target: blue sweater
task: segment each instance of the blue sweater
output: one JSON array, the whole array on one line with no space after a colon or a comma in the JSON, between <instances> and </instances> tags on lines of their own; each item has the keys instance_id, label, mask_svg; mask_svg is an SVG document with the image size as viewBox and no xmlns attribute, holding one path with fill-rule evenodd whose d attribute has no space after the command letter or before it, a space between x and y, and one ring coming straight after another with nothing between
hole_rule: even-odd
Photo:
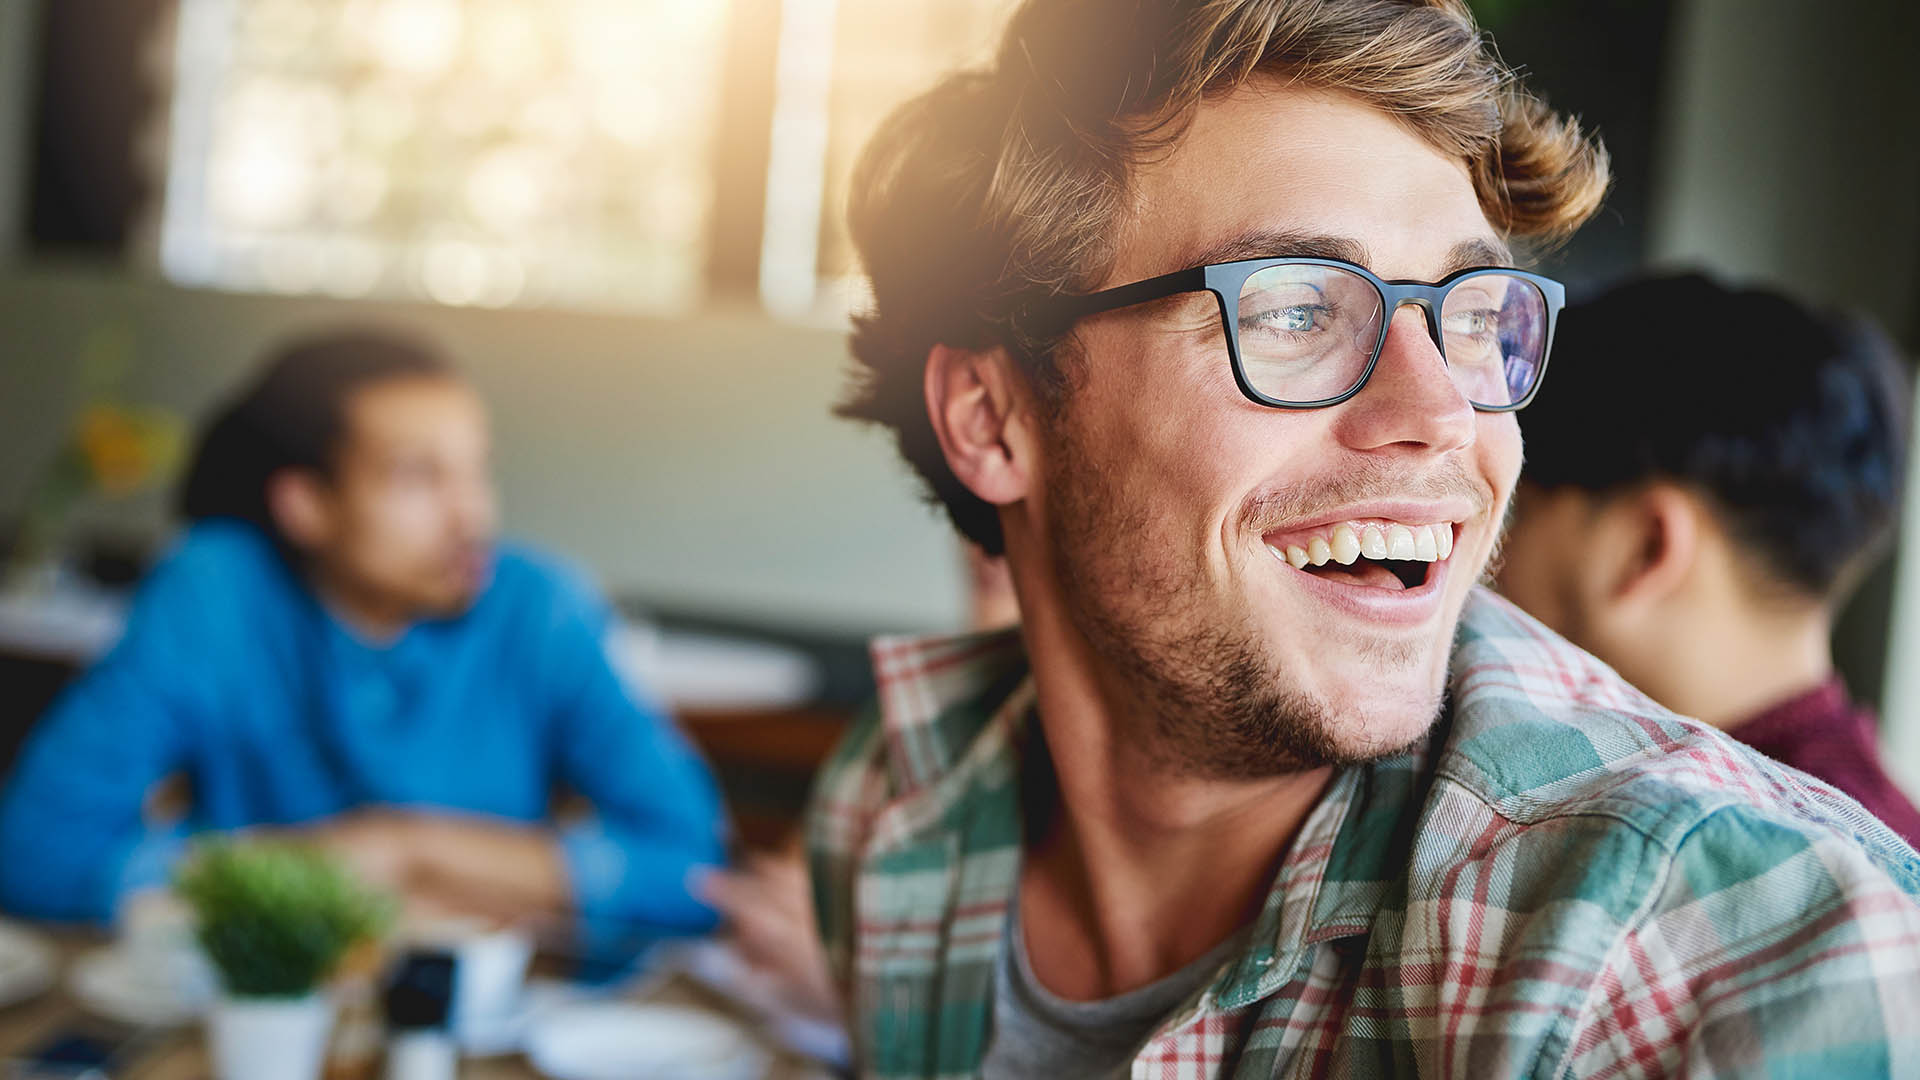
<instances>
[{"instance_id":1,"label":"blue sweater","mask_svg":"<svg viewBox=\"0 0 1920 1080\"><path fill-rule=\"evenodd\" d=\"M722 859L724 821L716 788L704 764L669 723L626 691L602 648L609 610L581 580L523 549L503 548L490 586L463 616L417 624L388 646L369 647L329 615L258 531L236 522L209 522L192 527L137 595L121 642L56 702L27 743L0 800L0 905L24 917L106 921L126 891L162 882L193 832L308 822L357 807L380 805L445 809L528 823L544 819L556 784L585 796L595 813L557 831L578 909L596 940L618 925L662 932L707 930L716 917L684 888L689 869ZM157 826L143 822L142 801L156 781L177 772L191 783L191 809L185 821Z\"/></svg>"}]
</instances>

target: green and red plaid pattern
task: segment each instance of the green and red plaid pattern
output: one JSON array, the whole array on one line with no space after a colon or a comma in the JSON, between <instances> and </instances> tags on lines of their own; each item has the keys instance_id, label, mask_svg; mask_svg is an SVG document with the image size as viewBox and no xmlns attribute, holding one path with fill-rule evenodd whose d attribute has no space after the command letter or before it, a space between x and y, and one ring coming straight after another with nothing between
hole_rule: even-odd
<instances>
[{"instance_id":1,"label":"green and red plaid pattern","mask_svg":"<svg viewBox=\"0 0 1920 1080\"><path fill-rule=\"evenodd\" d=\"M1920 856L1842 793L1746 749L1708 726L1667 713L1604 666L1488 592L1470 599L1454 647L1449 711L1421 747L1338 775L1287 853L1245 950L1137 1050L1133 1077L1525 1077L1920 1076ZM1035 709L1032 684L1017 634L875 642L879 698L823 772L809 826L818 915L848 1007L862 1075L891 1078L975 1076L992 1034L993 967L1020 870L1019 733Z\"/></svg>"}]
</instances>

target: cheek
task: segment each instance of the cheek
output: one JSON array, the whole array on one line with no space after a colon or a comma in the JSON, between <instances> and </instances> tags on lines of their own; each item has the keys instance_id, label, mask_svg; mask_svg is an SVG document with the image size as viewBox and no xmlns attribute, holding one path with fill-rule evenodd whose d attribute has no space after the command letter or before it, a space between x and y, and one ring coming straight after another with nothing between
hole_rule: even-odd
<instances>
[{"instance_id":1,"label":"cheek","mask_svg":"<svg viewBox=\"0 0 1920 1080\"><path fill-rule=\"evenodd\" d=\"M1161 518L1160 508L1208 501L1232 487L1232 465L1258 459L1261 443L1236 426L1241 400L1224 359L1213 365L1211 351L1174 340L1150 339L1163 348L1158 354L1143 354L1141 341L1125 341L1104 352L1089 352L1097 358L1068 403L1074 442L1085 467L1107 478L1102 486L1124 495L1130 511L1149 511L1148 517Z\"/></svg>"},{"instance_id":2,"label":"cheek","mask_svg":"<svg viewBox=\"0 0 1920 1080\"><path fill-rule=\"evenodd\" d=\"M1495 508L1503 515L1508 501L1517 482L1524 458L1524 449L1517 418L1513 413L1480 413L1477 418L1476 442L1480 467L1484 478L1491 487L1496 498Z\"/></svg>"},{"instance_id":3,"label":"cheek","mask_svg":"<svg viewBox=\"0 0 1920 1080\"><path fill-rule=\"evenodd\" d=\"M424 491L397 488L382 493L368 502L360 518L359 532L368 558L385 563L404 560L409 554L431 543L438 530L439 513L436 501Z\"/></svg>"}]
</instances>

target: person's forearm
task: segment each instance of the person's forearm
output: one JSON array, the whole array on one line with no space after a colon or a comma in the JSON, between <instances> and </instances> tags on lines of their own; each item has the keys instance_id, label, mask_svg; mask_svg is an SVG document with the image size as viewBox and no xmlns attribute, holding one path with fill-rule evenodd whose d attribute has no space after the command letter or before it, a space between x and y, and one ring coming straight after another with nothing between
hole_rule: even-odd
<instances>
[{"instance_id":1,"label":"person's forearm","mask_svg":"<svg viewBox=\"0 0 1920 1080\"><path fill-rule=\"evenodd\" d=\"M443 817L426 817L416 823L415 870L419 890L456 906L507 921L552 917L569 911L572 905L570 885L556 835L546 828Z\"/></svg>"}]
</instances>

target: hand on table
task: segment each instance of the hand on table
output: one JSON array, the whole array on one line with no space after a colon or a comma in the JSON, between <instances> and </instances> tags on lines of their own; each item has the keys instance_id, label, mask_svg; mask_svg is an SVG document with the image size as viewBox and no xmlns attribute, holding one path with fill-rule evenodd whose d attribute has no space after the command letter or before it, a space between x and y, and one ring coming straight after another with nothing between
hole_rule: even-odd
<instances>
[{"instance_id":1,"label":"hand on table","mask_svg":"<svg viewBox=\"0 0 1920 1080\"><path fill-rule=\"evenodd\" d=\"M342 862L368 883L402 895L408 892L412 883L420 840L415 816L385 809L350 811L309 826L287 830L291 835L314 843Z\"/></svg>"},{"instance_id":2,"label":"hand on table","mask_svg":"<svg viewBox=\"0 0 1920 1080\"><path fill-rule=\"evenodd\" d=\"M541 828L464 815L377 808L348 812L298 831L337 856L368 881L397 894L413 917L476 916L501 925L548 921L571 906L565 869L552 832Z\"/></svg>"},{"instance_id":3,"label":"hand on table","mask_svg":"<svg viewBox=\"0 0 1920 1080\"><path fill-rule=\"evenodd\" d=\"M771 977L794 1008L813 1017L839 1020L841 1009L813 912L812 896L807 866L798 850L780 853L751 855L738 869L713 869L694 882L694 892L721 913L743 957L756 969Z\"/></svg>"}]
</instances>

